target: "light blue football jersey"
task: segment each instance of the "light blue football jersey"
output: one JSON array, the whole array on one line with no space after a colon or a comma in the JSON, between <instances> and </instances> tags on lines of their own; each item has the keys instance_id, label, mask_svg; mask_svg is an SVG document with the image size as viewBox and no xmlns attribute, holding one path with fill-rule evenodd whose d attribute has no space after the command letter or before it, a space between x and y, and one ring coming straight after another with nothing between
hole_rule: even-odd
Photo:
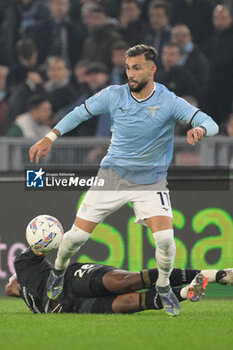
<instances>
[{"instance_id":1,"label":"light blue football jersey","mask_svg":"<svg viewBox=\"0 0 233 350\"><path fill-rule=\"evenodd\" d=\"M174 128L177 121L182 120L195 126L201 125L205 127L209 136L218 132L218 128L216 124L210 117L171 92L163 85L156 83L154 92L149 98L139 101L135 99L130 90L128 84L122 86L114 85L103 90L86 100L84 105L75 108L70 117L69 121L73 118L73 128L77 126L80 122L88 119L92 116L109 113L111 117L111 128L112 136L110 145L107 154L103 159L101 163L101 168L109 168L115 171L119 176L137 184L151 184L166 179L167 171L173 155ZM70 129L63 129L64 124L63 120L54 127L62 134Z\"/></svg>"}]
</instances>

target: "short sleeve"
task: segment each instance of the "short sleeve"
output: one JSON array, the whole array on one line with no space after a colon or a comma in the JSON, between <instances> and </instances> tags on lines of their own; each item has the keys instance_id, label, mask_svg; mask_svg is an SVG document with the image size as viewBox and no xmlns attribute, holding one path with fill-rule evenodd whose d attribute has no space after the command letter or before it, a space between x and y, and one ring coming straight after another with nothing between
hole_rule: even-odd
<instances>
[{"instance_id":1,"label":"short sleeve","mask_svg":"<svg viewBox=\"0 0 233 350\"><path fill-rule=\"evenodd\" d=\"M109 113L109 99L111 86L102 90L86 100L84 104L86 109L91 116L92 116Z\"/></svg>"},{"instance_id":2,"label":"short sleeve","mask_svg":"<svg viewBox=\"0 0 233 350\"><path fill-rule=\"evenodd\" d=\"M181 120L189 124L195 115L199 110L199 109L193 106L186 101L182 98L178 97L174 94L171 98L170 103L170 105L172 117L173 118L177 121L181 121Z\"/></svg>"}]
</instances>

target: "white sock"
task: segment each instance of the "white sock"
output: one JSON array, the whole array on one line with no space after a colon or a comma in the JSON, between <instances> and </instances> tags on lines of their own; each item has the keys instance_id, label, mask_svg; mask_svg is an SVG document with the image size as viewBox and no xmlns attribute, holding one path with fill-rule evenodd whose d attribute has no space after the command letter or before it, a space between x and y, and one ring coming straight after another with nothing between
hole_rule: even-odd
<instances>
[{"instance_id":1,"label":"white sock","mask_svg":"<svg viewBox=\"0 0 233 350\"><path fill-rule=\"evenodd\" d=\"M209 269L211 270L203 270L200 272L208 278L208 282L212 283L216 282L216 275L218 271L219 270L213 270Z\"/></svg>"},{"instance_id":2,"label":"white sock","mask_svg":"<svg viewBox=\"0 0 233 350\"><path fill-rule=\"evenodd\" d=\"M67 268L69 264L71 256L80 249L81 246L89 239L91 234L84 231L77 227L78 226L73 225L71 229L64 234L63 238L58 250L57 257L55 263L55 269L58 270L62 270Z\"/></svg>"},{"instance_id":3,"label":"white sock","mask_svg":"<svg viewBox=\"0 0 233 350\"><path fill-rule=\"evenodd\" d=\"M184 287L180 290L180 294L183 299L187 299L188 295L188 292L190 285L188 285Z\"/></svg>"},{"instance_id":4,"label":"white sock","mask_svg":"<svg viewBox=\"0 0 233 350\"><path fill-rule=\"evenodd\" d=\"M159 231L154 233L153 232L153 236L156 244L156 248L155 257L158 264L158 271L159 273L156 285L160 287L164 287L168 285L170 285L169 277L174 265L175 256L176 250L174 239L174 233L172 228L168 230Z\"/></svg>"}]
</instances>

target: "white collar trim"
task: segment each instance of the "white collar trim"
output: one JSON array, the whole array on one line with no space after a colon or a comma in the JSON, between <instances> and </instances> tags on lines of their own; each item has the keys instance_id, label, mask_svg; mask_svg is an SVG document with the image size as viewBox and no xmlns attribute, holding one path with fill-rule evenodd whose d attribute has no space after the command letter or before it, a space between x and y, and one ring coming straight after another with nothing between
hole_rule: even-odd
<instances>
[{"instance_id":1,"label":"white collar trim","mask_svg":"<svg viewBox=\"0 0 233 350\"><path fill-rule=\"evenodd\" d=\"M140 99L136 98L133 94L132 92L131 92L134 98L135 99L139 102L141 102L145 100L149 99L156 90L156 84L154 81L154 87L152 91L149 96L145 97L147 98Z\"/></svg>"}]
</instances>

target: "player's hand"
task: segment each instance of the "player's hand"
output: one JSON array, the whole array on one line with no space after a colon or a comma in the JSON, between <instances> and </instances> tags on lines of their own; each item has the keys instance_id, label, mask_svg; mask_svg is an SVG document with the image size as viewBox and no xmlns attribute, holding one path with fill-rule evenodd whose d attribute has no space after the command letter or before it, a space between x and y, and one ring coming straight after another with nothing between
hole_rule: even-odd
<instances>
[{"instance_id":1,"label":"player's hand","mask_svg":"<svg viewBox=\"0 0 233 350\"><path fill-rule=\"evenodd\" d=\"M38 163L40 158L46 156L50 150L52 146L52 142L49 138L45 137L39 141L30 148L29 152L30 162L33 162L35 156L35 160L37 164Z\"/></svg>"},{"instance_id":2,"label":"player's hand","mask_svg":"<svg viewBox=\"0 0 233 350\"><path fill-rule=\"evenodd\" d=\"M36 250L31 247L32 250L35 255L40 256L45 256L48 255L44 252L41 252Z\"/></svg>"},{"instance_id":3,"label":"player's hand","mask_svg":"<svg viewBox=\"0 0 233 350\"><path fill-rule=\"evenodd\" d=\"M206 133L205 129L201 127L197 127L190 129L187 133L187 142L190 144L194 146L196 142L201 141L205 135Z\"/></svg>"}]
</instances>

